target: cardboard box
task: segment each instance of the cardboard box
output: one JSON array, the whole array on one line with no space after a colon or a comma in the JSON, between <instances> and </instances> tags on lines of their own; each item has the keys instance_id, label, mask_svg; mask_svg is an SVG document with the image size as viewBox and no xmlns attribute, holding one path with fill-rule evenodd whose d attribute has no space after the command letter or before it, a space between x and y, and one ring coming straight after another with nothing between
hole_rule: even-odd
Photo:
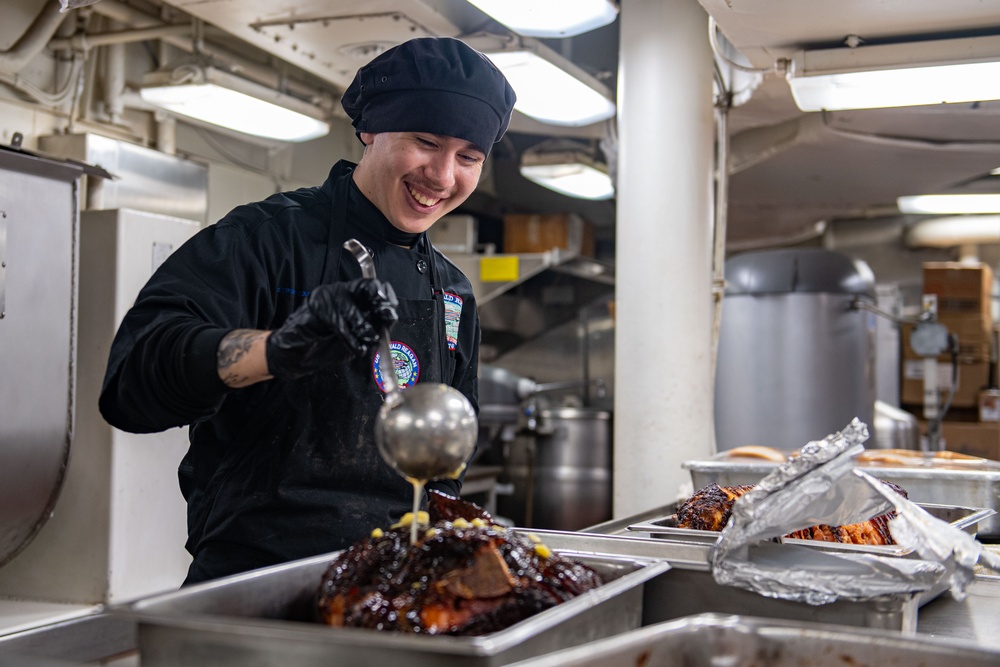
<instances>
[{"instance_id":1,"label":"cardboard box","mask_svg":"<svg viewBox=\"0 0 1000 667\"><path fill-rule=\"evenodd\" d=\"M444 216L435 223L427 232L428 237L434 246L444 254L469 254L475 252L478 239L478 222L473 216L453 214Z\"/></svg>"},{"instance_id":2,"label":"cardboard box","mask_svg":"<svg viewBox=\"0 0 1000 667\"><path fill-rule=\"evenodd\" d=\"M944 420L941 425L942 448L951 451L994 460L1000 460L1000 422L955 422ZM927 427L926 421L920 420L921 433L926 437Z\"/></svg>"},{"instance_id":3,"label":"cardboard box","mask_svg":"<svg viewBox=\"0 0 1000 667\"><path fill-rule=\"evenodd\" d=\"M588 257L594 257L594 237L591 223L576 214L512 214L504 216L504 253L538 253L556 249L564 250Z\"/></svg>"},{"instance_id":4,"label":"cardboard box","mask_svg":"<svg viewBox=\"0 0 1000 667\"><path fill-rule=\"evenodd\" d=\"M993 284L993 275L989 264L966 264L955 262L924 262L923 267L923 293L937 295L939 319L946 314L975 314L984 318L992 327L992 314L991 295Z\"/></svg>"},{"instance_id":5,"label":"cardboard box","mask_svg":"<svg viewBox=\"0 0 1000 667\"><path fill-rule=\"evenodd\" d=\"M957 367L957 386L950 406L958 408L978 408L980 391L988 386L990 378L990 363L985 361L970 363L959 363ZM903 359L900 403L915 406L922 406L924 401L924 371L925 365L923 359ZM936 365L937 373L937 384L939 392L939 406L943 406L951 386L953 369L951 363L938 361Z\"/></svg>"}]
</instances>

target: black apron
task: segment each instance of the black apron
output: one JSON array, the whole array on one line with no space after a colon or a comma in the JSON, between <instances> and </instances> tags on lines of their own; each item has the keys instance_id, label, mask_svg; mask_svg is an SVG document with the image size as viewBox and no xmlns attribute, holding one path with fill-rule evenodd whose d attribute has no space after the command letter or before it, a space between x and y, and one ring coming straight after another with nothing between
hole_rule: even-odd
<instances>
[{"instance_id":1,"label":"black apron","mask_svg":"<svg viewBox=\"0 0 1000 667\"><path fill-rule=\"evenodd\" d=\"M275 381L230 448L228 455L198 498L198 506L189 511L189 550L196 556L185 584L345 548L377 527L387 527L412 508L412 487L381 458L374 441L374 420L384 399L373 354L295 380ZM429 278L424 298L399 298L399 320L391 331L394 364L401 386L425 381L450 383L455 363L447 348L442 284L430 242L422 235L413 251L389 246L377 249L375 266L378 277L391 283ZM360 267L343 245L347 237L348 175L336 181L322 284L361 276ZM420 275L412 268L422 261L429 270ZM393 260L380 263L378 258L395 256Z\"/></svg>"}]
</instances>

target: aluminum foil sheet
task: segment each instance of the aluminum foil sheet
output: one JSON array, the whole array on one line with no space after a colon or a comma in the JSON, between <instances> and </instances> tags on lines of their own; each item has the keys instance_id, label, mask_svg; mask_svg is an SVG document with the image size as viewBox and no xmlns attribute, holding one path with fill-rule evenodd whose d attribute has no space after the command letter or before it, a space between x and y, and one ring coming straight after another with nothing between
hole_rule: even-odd
<instances>
[{"instance_id":1,"label":"aluminum foil sheet","mask_svg":"<svg viewBox=\"0 0 1000 667\"><path fill-rule=\"evenodd\" d=\"M805 445L798 456L781 465L734 503L731 519L709 556L714 578L720 584L738 586L766 596L820 605L840 600L866 600L889 595L911 595L925 592L945 582L959 600L973 575L973 567L980 558L993 559L972 536L934 517L878 480L855 468L854 457L862 452L868 436L867 425L855 418L844 430ZM899 515L890 523L890 532L899 545L914 549L920 558L896 559L867 554L834 554L774 541L782 536L817 524L842 525L863 521L895 508Z\"/></svg>"}]
</instances>

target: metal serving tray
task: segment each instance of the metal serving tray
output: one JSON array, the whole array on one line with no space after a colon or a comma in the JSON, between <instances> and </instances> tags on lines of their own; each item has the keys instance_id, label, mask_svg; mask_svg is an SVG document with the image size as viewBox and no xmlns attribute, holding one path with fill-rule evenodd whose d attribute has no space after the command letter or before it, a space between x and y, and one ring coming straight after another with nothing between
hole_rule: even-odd
<instances>
[{"instance_id":1,"label":"metal serving tray","mask_svg":"<svg viewBox=\"0 0 1000 667\"><path fill-rule=\"evenodd\" d=\"M643 611L643 626L692 615L711 612L883 629L913 633L917 626L921 596L914 594L885 596L865 601L840 600L823 606L766 597L741 588L718 584L709 570L708 557L711 545L688 543L622 534L533 530L549 548L591 553L614 554L647 558L661 558L669 561L671 568L647 582L644 588ZM615 530L601 523L596 529Z\"/></svg>"},{"instance_id":2,"label":"metal serving tray","mask_svg":"<svg viewBox=\"0 0 1000 667\"><path fill-rule=\"evenodd\" d=\"M673 667L677 665L766 665L770 667L843 667L847 665L908 665L926 667L994 667L1000 663L1000 651L971 646L961 641L924 637L908 637L895 633L800 622L781 622L751 617L704 614L646 627L580 647L562 651L519 663L511 667L603 667L607 665L641 665L645 667Z\"/></svg>"},{"instance_id":3,"label":"metal serving tray","mask_svg":"<svg viewBox=\"0 0 1000 667\"><path fill-rule=\"evenodd\" d=\"M335 666L376 667L405 663L406 667L502 665L631 630L641 626L644 583L670 569L668 561L625 556L569 553L557 550L594 568L606 580L604 585L503 630L477 637L416 636L354 628L333 628L315 622L314 600L323 574L335 554L315 557L210 582L121 606L118 611L137 620L140 659L143 667L264 667Z\"/></svg>"},{"instance_id":4,"label":"metal serving tray","mask_svg":"<svg viewBox=\"0 0 1000 667\"><path fill-rule=\"evenodd\" d=\"M932 462L919 466L900 466L880 464L866 464L857 466L873 476L897 484L906 490L909 498L915 502L991 509L1000 512L1000 462L983 461L966 463L951 461ZM755 484L780 464L774 462L757 459L731 457L724 452L706 459L693 460L682 463L682 467L689 470L694 488L699 489L713 482L723 485ZM1000 541L1000 514L995 514L979 522L978 537L981 541Z\"/></svg>"},{"instance_id":5,"label":"metal serving tray","mask_svg":"<svg viewBox=\"0 0 1000 667\"><path fill-rule=\"evenodd\" d=\"M654 538L709 545L718 541L721 533L712 531L678 528L673 513L669 515L629 525L626 530L648 534ZM995 510L983 508L973 508L921 503L916 503L932 516L948 523L975 536L981 522L995 514ZM912 550L895 545L882 546L845 544L790 538L779 538L782 543L795 544L827 551L869 553L882 556L911 557L915 556Z\"/></svg>"}]
</instances>

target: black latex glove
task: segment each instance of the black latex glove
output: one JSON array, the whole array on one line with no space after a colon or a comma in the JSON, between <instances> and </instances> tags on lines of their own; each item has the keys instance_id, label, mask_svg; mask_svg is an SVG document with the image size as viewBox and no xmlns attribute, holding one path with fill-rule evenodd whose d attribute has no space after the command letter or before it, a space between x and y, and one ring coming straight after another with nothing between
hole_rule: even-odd
<instances>
[{"instance_id":1,"label":"black latex glove","mask_svg":"<svg viewBox=\"0 0 1000 667\"><path fill-rule=\"evenodd\" d=\"M297 378L332 364L342 363L356 356L363 355L377 344L380 333L398 320L398 301L390 284L378 280L360 278L345 283L325 284L313 290L302 305L290 315L281 327L273 332L266 341L266 357L270 374L278 378Z\"/></svg>"}]
</instances>

